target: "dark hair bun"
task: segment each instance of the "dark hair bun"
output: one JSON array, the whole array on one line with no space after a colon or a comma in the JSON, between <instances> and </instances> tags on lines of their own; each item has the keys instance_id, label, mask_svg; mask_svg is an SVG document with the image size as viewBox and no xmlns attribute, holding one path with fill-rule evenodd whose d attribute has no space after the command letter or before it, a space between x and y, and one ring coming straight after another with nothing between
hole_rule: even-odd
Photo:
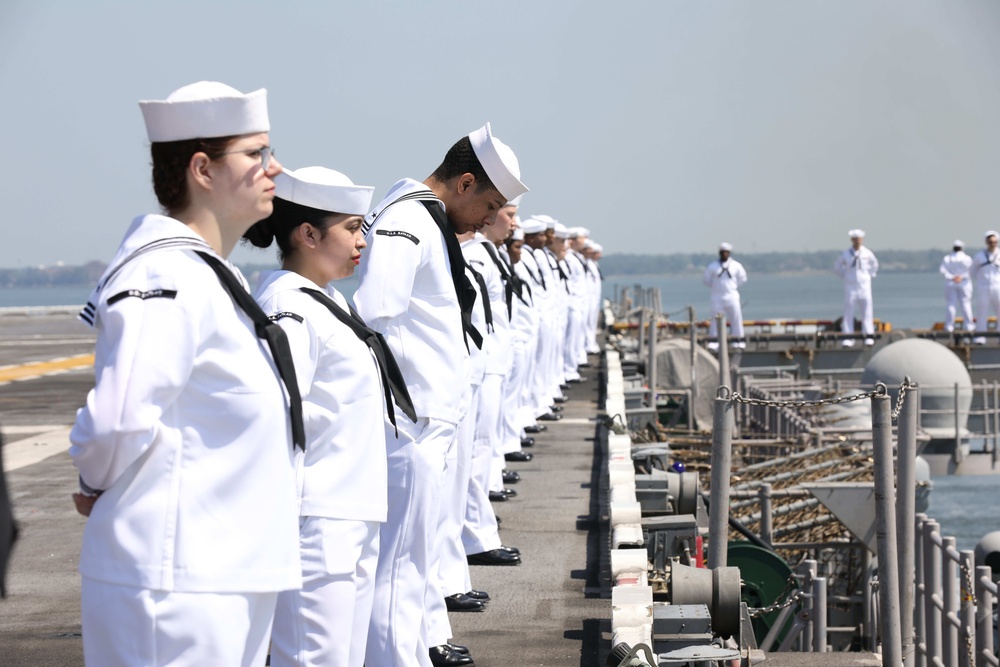
<instances>
[{"instance_id":1,"label":"dark hair bun","mask_svg":"<svg viewBox=\"0 0 1000 667\"><path fill-rule=\"evenodd\" d=\"M255 247L264 248L268 248L272 243L274 239L274 233L269 224L269 218L258 222L253 225L244 233L243 238Z\"/></svg>"}]
</instances>

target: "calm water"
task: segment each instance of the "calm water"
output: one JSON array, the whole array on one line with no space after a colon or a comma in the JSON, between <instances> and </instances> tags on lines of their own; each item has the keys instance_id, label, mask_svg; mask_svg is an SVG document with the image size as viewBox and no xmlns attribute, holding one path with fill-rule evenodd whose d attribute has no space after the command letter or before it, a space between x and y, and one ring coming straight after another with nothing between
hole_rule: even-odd
<instances>
[{"instance_id":1,"label":"calm water","mask_svg":"<svg viewBox=\"0 0 1000 667\"><path fill-rule=\"evenodd\" d=\"M833 274L817 273L813 274L780 275L774 274L751 275L748 281L740 290L744 319L838 319L843 313L843 290L841 281ZM944 318L944 281L940 275L926 272L914 273L880 273L873 282L874 315L878 319L892 324L894 328L928 328ZM693 304L698 318L707 317L709 308L709 289L702 284L700 275L680 275L676 276L647 276L607 277L604 286L604 297L614 300L622 288L639 284L660 289L664 312L675 313L675 319L686 319L686 314L679 312Z\"/></svg>"},{"instance_id":2,"label":"calm water","mask_svg":"<svg viewBox=\"0 0 1000 667\"><path fill-rule=\"evenodd\" d=\"M741 291L745 319L835 319L842 314L842 289L839 280L831 274L818 273L799 275L752 275ZM945 533L956 536L960 549L972 549L985 533L1000 529L1000 476L935 477L929 513L940 522ZM876 318L893 323L894 328L927 328L944 317L943 279L933 273L881 273L872 284ZM680 311L688 305L694 305L697 317L705 317L709 307L708 289L701 284L700 275L650 276L608 277L605 282L605 297L614 299L621 288L639 283L645 287L660 287L665 313ZM25 306L83 305L92 287L67 287L63 288L0 288L0 307ZM357 286L354 278L337 283L338 289L350 297Z\"/></svg>"}]
</instances>

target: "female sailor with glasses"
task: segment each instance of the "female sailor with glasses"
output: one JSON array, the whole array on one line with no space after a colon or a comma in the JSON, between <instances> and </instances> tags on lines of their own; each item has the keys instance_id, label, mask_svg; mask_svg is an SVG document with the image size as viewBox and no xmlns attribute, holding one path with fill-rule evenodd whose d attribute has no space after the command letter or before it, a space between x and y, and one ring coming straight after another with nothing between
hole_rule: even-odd
<instances>
[{"instance_id":1,"label":"female sailor with glasses","mask_svg":"<svg viewBox=\"0 0 1000 667\"><path fill-rule=\"evenodd\" d=\"M301 572L297 544L294 447L304 445L301 405L286 340L278 327L272 327L248 293L242 275L225 259L249 226L271 214L275 178L282 169L269 148L266 90L245 94L221 83L201 82L180 88L163 101L140 102L151 146L154 190L165 212L136 218L80 317L97 331L95 383L71 433L71 454L80 474L81 493L73 495L78 511L88 517L81 550L83 647L86 664L99 667L170 665L263 665L278 592L301 587Z\"/></svg>"}]
</instances>

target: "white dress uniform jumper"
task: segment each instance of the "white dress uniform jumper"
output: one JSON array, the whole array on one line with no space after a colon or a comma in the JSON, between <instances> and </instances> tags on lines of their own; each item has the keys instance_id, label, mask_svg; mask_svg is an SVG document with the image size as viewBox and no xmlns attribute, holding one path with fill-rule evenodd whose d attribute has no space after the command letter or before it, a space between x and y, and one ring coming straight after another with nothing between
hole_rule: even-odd
<instances>
[{"instance_id":1,"label":"white dress uniform jumper","mask_svg":"<svg viewBox=\"0 0 1000 667\"><path fill-rule=\"evenodd\" d=\"M85 526L80 562L85 660L92 666L153 665L261 664L278 592L301 587L292 442L282 380L250 317L238 307L208 262L212 260L245 293L245 282L236 269L214 254L186 224L160 214L136 218L81 317L97 329L96 383L72 430L70 451L85 489L103 490Z\"/></svg>"}]
</instances>

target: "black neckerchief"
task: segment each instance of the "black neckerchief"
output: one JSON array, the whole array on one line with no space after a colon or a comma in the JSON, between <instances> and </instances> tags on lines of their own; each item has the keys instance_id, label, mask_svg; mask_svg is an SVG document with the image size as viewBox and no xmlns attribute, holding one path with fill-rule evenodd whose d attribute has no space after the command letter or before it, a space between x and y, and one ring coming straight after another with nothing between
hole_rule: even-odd
<instances>
[{"instance_id":1,"label":"black neckerchief","mask_svg":"<svg viewBox=\"0 0 1000 667\"><path fill-rule=\"evenodd\" d=\"M220 259L206 252L196 251L199 256L211 267L234 302L254 323L257 337L266 341L278 370L279 375L284 384L289 397L289 410L291 418L292 436L294 445L305 451L305 434L302 410L302 403L289 344L284 330L275 322L271 321L238 280Z\"/></svg>"},{"instance_id":2,"label":"black neckerchief","mask_svg":"<svg viewBox=\"0 0 1000 667\"><path fill-rule=\"evenodd\" d=\"M465 266L472 274L479 287L482 297L487 333L493 330L493 321L491 303L489 298L488 289L485 280L482 275L478 272L467 262Z\"/></svg>"},{"instance_id":3,"label":"black neckerchief","mask_svg":"<svg viewBox=\"0 0 1000 667\"><path fill-rule=\"evenodd\" d=\"M512 320L512 307L513 295L516 294L521 302L527 304L524 300L523 293L522 282L519 277L515 275L512 268L505 264L493 243L487 240L482 242L486 249L491 259L496 266L504 282L505 288L505 297L508 314L508 320Z\"/></svg>"},{"instance_id":4,"label":"black neckerchief","mask_svg":"<svg viewBox=\"0 0 1000 667\"><path fill-rule=\"evenodd\" d=\"M384 390L387 414L396 431L397 438L398 432L393 405L395 403L411 421L416 422L417 417L402 374L394 357L383 336L366 325L361 317L351 307L349 313L327 294L317 289L300 286L300 291L308 294L323 305L340 321L345 325L372 351L378 365Z\"/></svg>"},{"instance_id":5,"label":"black neckerchief","mask_svg":"<svg viewBox=\"0 0 1000 667\"><path fill-rule=\"evenodd\" d=\"M1000 252L996 253L991 257L986 251L982 251L987 261L983 262L980 266L994 265L1000 267L1000 264L997 263L997 259L1000 258Z\"/></svg>"},{"instance_id":6,"label":"black neckerchief","mask_svg":"<svg viewBox=\"0 0 1000 667\"><path fill-rule=\"evenodd\" d=\"M576 251L572 251L574 256L580 263L584 270L586 274L590 275L590 270L585 261Z\"/></svg>"},{"instance_id":7,"label":"black neckerchief","mask_svg":"<svg viewBox=\"0 0 1000 667\"><path fill-rule=\"evenodd\" d=\"M723 274L727 275L731 278L733 277L729 270L729 264L728 260L725 264L720 262L720 270L717 276L721 278Z\"/></svg>"},{"instance_id":8,"label":"black neckerchief","mask_svg":"<svg viewBox=\"0 0 1000 667\"><path fill-rule=\"evenodd\" d=\"M538 265L537 257L535 255L535 250L531 246L527 246L527 247L535 262L538 270L538 277L536 277L529 267L525 264L525 267L528 271L531 276L536 282L542 286L543 290L547 289L544 279L544 275L541 271Z\"/></svg>"},{"instance_id":9,"label":"black neckerchief","mask_svg":"<svg viewBox=\"0 0 1000 667\"><path fill-rule=\"evenodd\" d=\"M465 272L466 263L454 229L442 208L431 201L425 200L420 200L437 225L444 238L453 281L461 311L461 319L467 350L471 352L468 343L470 337L478 349L482 348L483 337L473 325L471 319L471 314L476 298L476 290L469 279Z\"/></svg>"}]
</instances>

